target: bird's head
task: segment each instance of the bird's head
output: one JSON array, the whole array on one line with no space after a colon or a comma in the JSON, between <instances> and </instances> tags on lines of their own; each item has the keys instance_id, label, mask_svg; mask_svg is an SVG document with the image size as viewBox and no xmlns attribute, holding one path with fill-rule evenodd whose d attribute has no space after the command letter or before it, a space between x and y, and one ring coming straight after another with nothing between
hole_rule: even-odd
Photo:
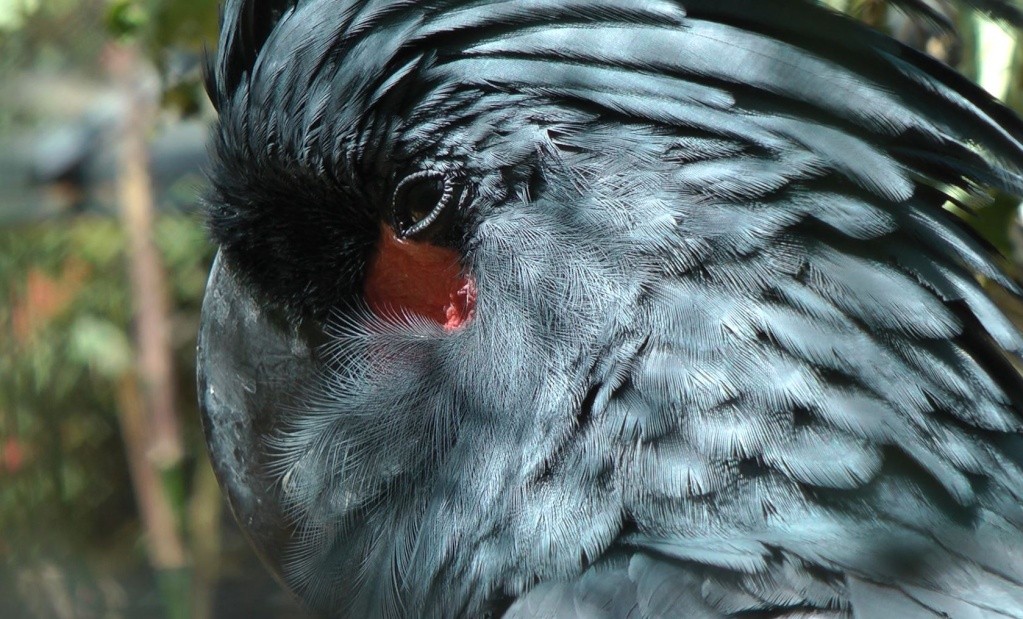
<instances>
[{"instance_id":1,"label":"bird's head","mask_svg":"<svg viewBox=\"0 0 1023 619\"><path fill-rule=\"evenodd\" d=\"M200 394L212 458L239 520L272 570L315 607L355 617L475 614L540 582L574 577L594 562L614 562L622 545L685 537L696 561L729 559L730 553L698 549L722 531L774 532L760 521L778 512L820 515L818 488L847 492L881 476L887 450L898 451L958 500L973 500L961 447L928 438L934 423L968 424L1005 406L981 379L953 384L905 351L925 348L962 374L984 374L959 336L966 320L991 320L991 340L1007 349L1019 343L985 307L966 271L999 277L989 259L940 207L986 185L1020 191L1020 176L986 162L1018 160L1021 146L1000 123L1019 123L930 61L812 4L655 0L540 0L411 2L404 0L229 0L208 88L220 115L213 151L208 219L220 251L207 294L200 343ZM903 372L942 396L922 395L891 377ZM824 529L793 524L785 531L795 537ZM943 397L949 410L927 409Z\"/></svg>"},{"instance_id":2,"label":"bird's head","mask_svg":"<svg viewBox=\"0 0 1023 619\"><path fill-rule=\"evenodd\" d=\"M584 428L601 378L615 375L618 350L639 347L641 337L626 328L653 258L633 241L672 224L673 216L650 190L670 168L649 166L668 146L655 125L621 132L591 104L567 105L546 90L583 88L550 74L568 67L486 49L502 31L553 23L586 24L612 15L676 25L683 13L670 3L588 7L586 3L554 3L532 15L514 3L484 7L469 4L444 11L430 5L325 1L278 3L250 0L228 3L222 42L208 86L219 113L208 218L220 252L208 295L201 356L207 428L220 476L257 546L288 584L323 606L380 594L359 575L394 564L418 597L436 593L472 572L512 572L534 548L515 540L541 538L555 528L580 540L547 558L542 569L514 574L520 589L540 577L573 573L610 538L622 518L605 497L564 490L600 475L606 463L599 459L574 470L563 462L564 451ZM472 593L474 605L491 593L489 581ZM549 505L594 502L543 514ZM600 511L599 524L577 517ZM463 548L481 552L466 563Z\"/></svg>"}]
</instances>

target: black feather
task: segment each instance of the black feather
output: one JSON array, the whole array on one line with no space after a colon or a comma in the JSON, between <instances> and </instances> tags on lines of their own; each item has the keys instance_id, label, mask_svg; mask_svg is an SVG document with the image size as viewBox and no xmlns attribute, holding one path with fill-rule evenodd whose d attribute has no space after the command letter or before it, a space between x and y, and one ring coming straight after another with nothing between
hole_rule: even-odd
<instances>
[{"instance_id":1,"label":"black feather","mask_svg":"<svg viewBox=\"0 0 1023 619\"><path fill-rule=\"evenodd\" d=\"M225 4L221 20L221 27L224 37L220 44L219 64L216 73L220 80L216 87L216 93L225 93L235 91L245 74L251 71L262 48L273 29L286 13L294 8L298 0L232 0Z\"/></svg>"}]
</instances>

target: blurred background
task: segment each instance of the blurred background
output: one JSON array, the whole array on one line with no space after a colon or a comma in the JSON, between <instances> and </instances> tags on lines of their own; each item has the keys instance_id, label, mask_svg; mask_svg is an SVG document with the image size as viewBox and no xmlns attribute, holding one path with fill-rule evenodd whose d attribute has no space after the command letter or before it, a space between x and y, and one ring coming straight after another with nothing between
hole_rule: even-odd
<instances>
[{"instance_id":1,"label":"blurred background","mask_svg":"<svg viewBox=\"0 0 1023 619\"><path fill-rule=\"evenodd\" d=\"M204 49L216 46L217 0L0 0L0 618L220 618L301 617L301 612L261 568L234 525L207 460L196 408L194 354L201 298L212 254L201 216L206 135L215 116L200 86ZM961 34L952 37L932 23L909 21L881 0L833 0L836 5L954 66L1018 110L1023 106L1023 47L1003 28L934 0ZM1000 249L1019 263L1016 202L1001 195L977 209L974 223Z\"/></svg>"},{"instance_id":2,"label":"blurred background","mask_svg":"<svg viewBox=\"0 0 1023 619\"><path fill-rule=\"evenodd\" d=\"M267 576L233 524L207 460L196 409L194 353L201 298L212 254L200 215L206 137L214 115L200 86L204 47L215 46L218 8L216 0L0 0L0 618L300 617L287 595Z\"/></svg>"}]
</instances>

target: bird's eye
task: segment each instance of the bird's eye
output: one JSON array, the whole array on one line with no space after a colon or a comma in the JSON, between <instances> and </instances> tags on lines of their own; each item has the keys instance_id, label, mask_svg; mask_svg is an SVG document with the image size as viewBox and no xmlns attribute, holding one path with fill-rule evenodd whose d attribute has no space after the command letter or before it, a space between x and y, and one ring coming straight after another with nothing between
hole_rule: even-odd
<instances>
[{"instance_id":1,"label":"bird's eye","mask_svg":"<svg viewBox=\"0 0 1023 619\"><path fill-rule=\"evenodd\" d=\"M427 238L433 235L441 225L451 207L456 206L459 199L458 185L443 173L438 171L423 171L408 176L401 181L395 191L392 206L393 228L400 239L414 237Z\"/></svg>"}]
</instances>

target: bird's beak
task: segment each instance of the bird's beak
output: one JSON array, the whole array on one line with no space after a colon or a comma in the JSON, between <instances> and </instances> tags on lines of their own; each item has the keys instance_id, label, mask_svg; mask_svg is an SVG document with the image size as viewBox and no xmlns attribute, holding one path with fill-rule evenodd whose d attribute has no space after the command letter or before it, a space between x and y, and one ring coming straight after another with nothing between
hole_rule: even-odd
<instances>
[{"instance_id":1,"label":"bird's beak","mask_svg":"<svg viewBox=\"0 0 1023 619\"><path fill-rule=\"evenodd\" d=\"M212 463L235 517L262 559L280 581L291 529L282 511L280 483L267 471L268 453L265 437L272 436L281 420L281 413L293 386L312 379L314 373L312 340L282 316L261 306L239 282L222 256L218 254L211 271L203 304L198 346L198 389L204 429Z\"/></svg>"}]
</instances>

